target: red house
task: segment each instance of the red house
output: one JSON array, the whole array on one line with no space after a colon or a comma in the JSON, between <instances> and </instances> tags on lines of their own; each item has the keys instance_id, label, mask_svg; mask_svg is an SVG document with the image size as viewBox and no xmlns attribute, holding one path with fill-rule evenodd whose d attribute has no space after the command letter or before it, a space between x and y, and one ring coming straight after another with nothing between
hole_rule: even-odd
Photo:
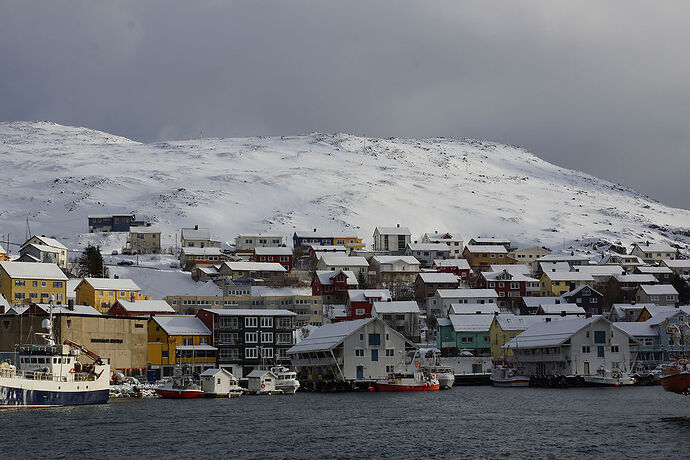
<instances>
[{"instance_id":1,"label":"red house","mask_svg":"<svg viewBox=\"0 0 690 460\"><path fill-rule=\"evenodd\" d=\"M351 320L367 318L371 317L371 312L374 302L391 301L392 299L389 289L352 289L347 292L346 311L346 316L345 320Z\"/></svg>"},{"instance_id":2,"label":"red house","mask_svg":"<svg viewBox=\"0 0 690 460\"><path fill-rule=\"evenodd\" d=\"M316 271L312 284L312 295L318 295L323 296L323 304L344 304L347 297L347 292L351 289L355 289L359 286L355 274L351 271Z\"/></svg>"},{"instance_id":3,"label":"red house","mask_svg":"<svg viewBox=\"0 0 690 460\"><path fill-rule=\"evenodd\" d=\"M163 300L141 300L129 301L121 299L116 301L108 311L107 315L131 317L138 316L150 316L156 314L176 314L175 310L166 302Z\"/></svg>"},{"instance_id":4,"label":"red house","mask_svg":"<svg viewBox=\"0 0 690 460\"><path fill-rule=\"evenodd\" d=\"M250 261L259 262L268 262L279 263L285 268L287 272L290 272L293 266L293 253L291 249L286 247L256 247L253 254L250 257Z\"/></svg>"},{"instance_id":5,"label":"red house","mask_svg":"<svg viewBox=\"0 0 690 460\"><path fill-rule=\"evenodd\" d=\"M537 281L520 273L511 273L506 270L496 272L480 272L479 276L476 282L476 288L485 289L495 289L498 295L498 305L518 304L526 294L527 288L527 283Z\"/></svg>"},{"instance_id":6,"label":"red house","mask_svg":"<svg viewBox=\"0 0 690 460\"><path fill-rule=\"evenodd\" d=\"M455 274L462 282L467 282L470 276L471 268L467 260L465 259L435 259L431 267L439 272Z\"/></svg>"}]
</instances>

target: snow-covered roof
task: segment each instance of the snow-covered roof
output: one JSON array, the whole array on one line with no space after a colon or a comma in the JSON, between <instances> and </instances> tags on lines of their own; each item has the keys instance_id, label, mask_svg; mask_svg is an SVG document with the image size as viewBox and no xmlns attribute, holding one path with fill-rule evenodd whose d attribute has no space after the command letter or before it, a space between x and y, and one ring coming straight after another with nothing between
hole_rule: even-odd
<instances>
[{"instance_id":1,"label":"snow-covered roof","mask_svg":"<svg viewBox=\"0 0 690 460\"><path fill-rule=\"evenodd\" d=\"M569 297L573 296L577 294L584 289L588 289L598 294L602 295L600 292L595 289L591 287L586 285L582 285L562 295L561 298Z\"/></svg>"},{"instance_id":2,"label":"snow-covered roof","mask_svg":"<svg viewBox=\"0 0 690 460\"><path fill-rule=\"evenodd\" d=\"M450 320L451 324L456 332L467 332L471 331L484 332L488 331L493 321L494 315L482 314L456 314L454 315L449 315L448 318Z\"/></svg>"},{"instance_id":3,"label":"snow-covered roof","mask_svg":"<svg viewBox=\"0 0 690 460\"><path fill-rule=\"evenodd\" d=\"M292 249L287 247L256 247L254 250L256 255L272 255L285 256L289 256L293 254Z\"/></svg>"},{"instance_id":4,"label":"snow-covered roof","mask_svg":"<svg viewBox=\"0 0 690 460\"><path fill-rule=\"evenodd\" d=\"M60 253L60 249L50 246L42 244L35 244L31 243L33 244L26 245L21 248L23 249L27 247L33 247L37 249L42 252L55 253Z\"/></svg>"},{"instance_id":5,"label":"snow-covered roof","mask_svg":"<svg viewBox=\"0 0 690 460\"><path fill-rule=\"evenodd\" d=\"M505 238L483 237L475 237L469 241L480 245L482 244L491 245L489 244L499 245L510 244L510 240Z\"/></svg>"},{"instance_id":6,"label":"snow-covered roof","mask_svg":"<svg viewBox=\"0 0 690 460\"><path fill-rule=\"evenodd\" d=\"M405 227L401 227L376 227L376 230L378 230L378 233L382 235L411 235L409 228Z\"/></svg>"},{"instance_id":7,"label":"snow-covered roof","mask_svg":"<svg viewBox=\"0 0 690 460\"><path fill-rule=\"evenodd\" d=\"M374 318L366 318L357 320L340 322L324 325L311 332L309 336L288 350L288 354L304 352L320 351L331 350L340 344L348 337L364 326L378 319Z\"/></svg>"},{"instance_id":8,"label":"snow-covered roof","mask_svg":"<svg viewBox=\"0 0 690 460\"><path fill-rule=\"evenodd\" d=\"M658 315L663 313L670 312L674 313L680 310L673 305L663 306L658 306L654 304L647 304L643 307L645 308L652 318Z\"/></svg>"},{"instance_id":9,"label":"snow-covered roof","mask_svg":"<svg viewBox=\"0 0 690 460\"><path fill-rule=\"evenodd\" d=\"M261 286L250 286L250 296L260 296L264 297L271 296L312 296L312 291L311 287L283 287Z\"/></svg>"},{"instance_id":10,"label":"snow-covered roof","mask_svg":"<svg viewBox=\"0 0 690 460\"><path fill-rule=\"evenodd\" d=\"M288 310L282 309L245 309L226 308L222 309L202 309L205 311L216 314L220 316L297 316L297 314Z\"/></svg>"},{"instance_id":11,"label":"snow-covered roof","mask_svg":"<svg viewBox=\"0 0 690 460\"><path fill-rule=\"evenodd\" d=\"M206 241L210 240L210 232L208 228L181 228L181 238L185 240L196 240L194 241L201 240Z\"/></svg>"},{"instance_id":12,"label":"snow-covered roof","mask_svg":"<svg viewBox=\"0 0 690 460\"><path fill-rule=\"evenodd\" d=\"M34 235L33 238L37 238L39 240L45 245L64 250L67 250L67 247L65 246L57 240L53 238L42 236Z\"/></svg>"},{"instance_id":13,"label":"snow-covered roof","mask_svg":"<svg viewBox=\"0 0 690 460\"><path fill-rule=\"evenodd\" d=\"M563 300L559 297L554 297L550 296L546 297L536 297L529 296L525 297L521 297L526 307L538 307L543 304L554 304L558 302Z\"/></svg>"},{"instance_id":14,"label":"snow-covered roof","mask_svg":"<svg viewBox=\"0 0 690 460\"><path fill-rule=\"evenodd\" d=\"M619 322L615 323L618 328L630 335L634 337L650 337L658 336L658 331L654 328L652 323L648 319L647 321L641 322L632 321L630 322Z\"/></svg>"},{"instance_id":15,"label":"snow-covered roof","mask_svg":"<svg viewBox=\"0 0 690 460\"><path fill-rule=\"evenodd\" d=\"M197 316L183 315L169 315L157 316L155 315L150 318L155 322L169 335L211 335L211 332L205 324Z\"/></svg>"},{"instance_id":16,"label":"snow-covered roof","mask_svg":"<svg viewBox=\"0 0 690 460\"><path fill-rule=\"evenodd\" d=\"M648 295L678 295L678 293L674 286L669 284L663 284L659 285L640 285L640 289Z\"/></svg>"},{"instance_id":17,"label":"snow-covered roof","mask_svg":"<svg viewBox=\"0 0 690 460\"><path fill-rule=\"evenodd\" d=\"M469 245L465 245L467 250L472 253L492 253L507 254L507 249L502 245Z\"/></svg>"},{"instance_id":18,"label":"snow-covered roof","mask_svg":"<svg viewBox=\"0 0 690 460\"><path fill-rule=\"evenodd\" d=\"M457 268L461 270L470 270L469 262L465 259L434 259L433 264L436 268L447 267L452 267Z\"/></svg>"},{"instance_id":19,"label":"snow-covered roof","mask_svg":"<svg viewBox=\"0 0 690 460\"><path fill-rule=\"evenodd\" d=\"M667 266L641 266L636 268L636 272L637 271L642 274L673 274L672 269Z\"/></svg>"},{"instance_id":20,"label":"snow-covered roof","mask_svg":"<svg viewBox=\"0 0 690 460\"><path fill-rule=\"evenodd\" d=\"M437 325L440 326L450 326L452 325L451 321L447 318L437 318Z\"/></svg>"},{"instance_id":21,"label":"snow-covered roof","mask_svg":"<svg viewBox=\"0 0 690 460\"><path fill-rule=\"evenodd\" d=\"M126 300L120 299L115 302L120 304L126 311L133 312L144 312L167 313L175 313L175 310L166 302L162 300L137 300L133 302Z\"/></svg>"},{"instance_id":22,"label":"snow-covered roof","mask_svg":"<svg viewBox=\"0 0 690 460\"><path fill-rule=\"evenodd\" d=\"M210 256L214 255L217 256L222 255L221 248L215 247L206 247L202 248L198 247L183 247L182 252L186 255L203 255Z\"/></svg>"},{"instance_id":23,"label":"snow-covered roof","mask_svg":"<svg viewBox=\"0 0 690 460\"><path fill-rule=\"evenodd\" d=\"M200 345L180 345L176 346L176 350L185 351L215 351L219 350L215 347L207 344L202 344Z\"/></svg>"},{"instance_id":24,"label":"snow-covered roof","mask_svg":"<svg viewBox=\"0 0 690 460\"><path fill-rule=\"evenodd\" d=\"M321 260L325 265L330 266L343 266L364 267L368 267L369 263L367 262L366 258L358 256L350 256L344 255L337 253L326 253L321 256Z\"/></svg>"},{"instance_id":25,"label":"snow-covered roof","mask_svg":"<svg viewBox=\"0 0 690 460\"><path fill-rule=\"evenodd\" d=\"M308 245L313 251L318 252L347 252L347 248L345 246L333 245L323 245L311 244L309 245Z\"/></svg>"},{"instance_id":26,"label":"snow-covered roof","mask_svg":"<svg viewBox=\"0 0 690 460\"><path fill-rule=\"evenodd\" d=\"M133 280L129 279L97 278L85 278L81 281L88 284L95 290L107 290L130 291L140 291L140 288Z\"/></svg>"},{"instance_id":27,"label":"snow-covered roof","mask_svg":"<svg viewBox=\"0 0 690 460\"><path fill-rule=\"evenodd\" d=\"M574 272L545 272L543 276L547 276L550 280L555 281L594 281L592 275L588 273Z\"/></svg>"},{"instance_id":28,"label":"snow-covered roof","mask_svg":"<svg viewBox=\"0 0 690 460\"><path fill-rule=\"evenodd\" d=\"M628 274L624 275L614 275L615 279L620 283L655 283L658 281L654 275L650 274Z\"/></svg>"},{"instance_id":29,"label":"snow-covered roof","mask_svg":"<svg viewBox=\"0 0 690 460\"><path fill-rule=\"evenodd\" d=\"M548 272L550 273L555 272L570 272L570 264L567 262L539 262L539 267L541 271L545 273Z\"/></svg>"},{"instance_id":30,"label":"snow-covered roof","mask_svg":"<svg viewBox=\"0 0 690 460\"><path fill-rule=\"evenodd\" d=\"M529 348L555 346L560 345L581 329L597 321L606 321L600 316L593 316L589 318L577 318L533 324L522 333L514 338L504 345L504 348L512 349L519 348Z\"/></svg>"},{"instance_id":31,"label":"snow-covered roof","mask_svg":"<svg viewBox=\"0 0 690 460\"><path fill-rule=\"evenodd\" d=\"M443 232L439 233L426 233L425 235L427 238L435 243L449 242L456 241L461 241L462 239L459 232Z\"/></svg>"},{"instance_id":32,"label":"snow-covered roof","mask_svg":"<svg viewBox=\"0 0 690 460\"><path fill-rule=\"evenodd\" d=\"M144 225L142 226L131 226L130 229L130 233L133 233L138 234L136 233L145 234L152 234L161 233L161 229L159 227L151 225L149 226Z\"/></svg>"},{"instance_id":33,"label":"snow-covered roof","mask_svg":"<svg viewBox=\"0 0 690 460\"><path fill-rule=\"evenodd\" d=\"M571 254L549 254L538 259L537 258L538 262L574 262L581 261L579 262L589 261L589 258L583 256Z\"/></svg>"},{"instance_id":34,"label":"snow-covered roof","mask_svg":"<svg viewBox=\"0 0 690 460\"><path fill-rule=\"evenodd\" d=\"M524 330L534 324L545 322L547 316L543 315L525 315L503 314L498 314L495 318L502 330L506 331L509 330Z\"/></svg>"},{"instance_id":35,"label":"snow-covered roof","mask_svg":"<svg viewBox=\"0 0 690 460\"><path fill-rule=\"evenodd\" d=\"M196 271L197 270L204 273L208 275L217 275L219 266L220 265L216 266L212 265L210 266L204 266L196 267Z\"/></svg>"},{"instance_id":36,"label":"snow-covered roof","mask_svg":"<svg viewBox=\"0 0 690 460\"><path fill-rule=\"evenodd\" d=\"M408 243L407 247L412 251L435 251L440 252L438 251L448 252L450 251L450 247L436 243Z\"/></svg>"},{"instance_id":37,"label":"snow-covered roof","mask_svg":"<svg viewBox=\"0 0 690 460\"><path fill-rule=\"evenodd\" d=\"M464 289L438 289L437 292L438 296L442 298L483 298L488 297L493 298L497 298L498 296L497 292L493 289Z\"/></svg>"},{"instance_id":38,"label":"snow-covered roof","mask_svg":"<svg viewBox=\"0 0 690 460\"><path fill-rule=\"evenodd\" d=\"M447 273L439 272L441 273L426 272L417 274L423 283L457 283L459 279L457 276L451 273Z\"/></svg>"},{"instance_id":39,"label":"snow-covered roof","mask_svg":"<svg viewBox=\"0 0 690 460\"><path fill-rule=\"evenodd\" d=\"M99 311L92 307L87 305L74 305L72 309L65 305L53 305L53 314L57 315L61 314L68 315L82 315L103 316ZM50 309L50 304L40 303L34 303L30 305L23 304L10 309L9 313L22 314L28 310L31 305L38 307L46 313L49 313Z\"/></svg>"},{"instance_id":40,"label":"snow-covered roof","mask_svg":"<svg viewBox=\"0 0 690 460\"><path fill-rule=\"evenodd\" d=\"M373 304L372 309L380 314L411 313L415 313L419 314L420 312L418 305L416 301L387 301L383 302L375 301Z\"/></svg>"},{"instance_id":41,"label":"snow-covered roof","mask_svg":"<svg viewBox=\"0 0 690 460\"><path fill-rule=\"evenodd\" d=\"M677 314L682 313L686 315L690 315L690 306L680 306L682 307L667 310L663 310L659 311L649 319L647 321L653 325L657 325L665 323L666 319L674 316Z\"/></svg>"},{"instance_id":42,"label":"snow-covered roof","mask_svg":"<svg viewBox=\"0 0 690 460\"><path fill-rule=\"evenodd\" d=\"M60 280L67 281L68 278L56 264L48 263L26 262L12 262L4 261L0 263L0 268L7 273L11 279L31 279Z\"/></svg>"},{"instance_id":43,"label":"snow-covered roof","mask_svg":"<svg viewBox=\"0 0 690 460\"><path fill-rule=\"evenodd\" d=\"M391 300L391 292L387 289L351 289L347 291L348 298L352 302L358 302L367 301L372 298L380 298L384 301L388 301Z\"/></svg>"},{"instance_id":44,"label":"snow-covered roof","mask_svg":"<svg viewBox=\"0 0 690 460\"><path fill-rule=\"evenodd\" d=\"M512 274L516 274L529 275L531 272L531 268L524 264L494 264L490 265L490 272L500 272L504 270Z\"/></svg>"},{"instance_id":45,"label":"snow-covered roof","mask_svg":"<svg viewBox=\"0 0 690 460\"><path fill-rule=\"evenodd\" d=\"M573 266L571 271L575 272L584 273L588 273L593 276L607 276L620 275L626 273L622 266L615 265L583 265L579 266Z\"/></svg>"},{"instance_id":46,"label":"snow-covered roof","mask_svg":"<svg viewBox=\"0 0 690 460\"><path fill-rule=\"evenodd\" d=\"M690 268L690 259L663 259L662 262L665 265L672 268Z\"/></svg>"},{"instance_id":47,"label":"snow-covered roof","mask_svg":"<svg viewBox=\"0 0 690 460\"><path fill-rule=\"evenodd\" d=\"M286 272L286 270L281 264L272 262L224 262L224 265L232 271L255 271Z\"/></svg>"},{"instance_id":48,"label":"snow-covered roof","mask_svg":"<svg viewBox=\"0 0 690 460\"><path fill-rule=\"evenodd\" d=\"M537 281L536 279L525 275L519 272L510 272L507 270L500 270L502 271L490 272L482 272L481 276L488 281L501 281L524 282ZM504 275L506 273L512 277L508 280L496 280L500 275Z\"/></svg>"},{"instance_id":49,"label":"snow-covered roof","mask_svg":"<svg viewBox=\"0 0 690 460\"><path fill-rule=\"evenodd\" d=\"M319 239L328 238L343 238L347 239L350 238L354 239L358 238L356 234L343 232L323 233L319 233L312 231L297 231L293 234L299 238L309 239L312 238L321 238Z\"/></svg>"},{"instance_id":50,"label":"snow-covered roof","mask_svg":"<svg viewBox=\"0 0 690 460\"><path fill-rule=\"evenodd\" d=\"M563 313L568 314L584 314L587 312L583 308L575 304L565 303L561 303L559 304L541 304L539 308L545 314L550 314L555 315Z\"/></svg>"},{"instance_id":51,"label":"snow-covered roof","mask_svg":"<svg viewBox=\"0 0 690 460\"><path fill-rule=\"evenodd\" d=\"M371 259L375 260L381 264L393 264L399 262L410 265L419 265L420 262L413 256L375 256Z\"/></svg>"},{"instance_id":52,"label":"snow-covered roof","mask_svg":"<svg viewBox=\"0 0 690 460\"><path fill-rule=\"evenodd\" d=\"M461 303L455 303L450 305L449 314L481 314L485 315L490 314L492 315L499 312L499 307L495 304Z\"/></svg>"},{"instance_id":53,"label":"snow-covered roof","mask_svg":"<svg viewBox=\"0 0 690 460\"><path fill-rule=\"evenodd\" d=\"M322 271L318 270L320 271L316 271L316 275L322 285L329 285L333 284L332 279L334 277L341 272L340 270L330 271ZM348 285L358 285L357 278L353 271L342 271L346 276Z\"/></svg>"},{"instance_id":54,"label":"snow-covered roof","mask_svg":"<svg viewBox=\"0 0 690 460\"><path fill-rule=\"evenodd\" d=\"M644 243L634 243L634 247L636 246L642 251L646 253L649 252L666 252L675 253L676 249L667 244L663 243L652 243L648 244Z\"/></svg>"}]
</instances>

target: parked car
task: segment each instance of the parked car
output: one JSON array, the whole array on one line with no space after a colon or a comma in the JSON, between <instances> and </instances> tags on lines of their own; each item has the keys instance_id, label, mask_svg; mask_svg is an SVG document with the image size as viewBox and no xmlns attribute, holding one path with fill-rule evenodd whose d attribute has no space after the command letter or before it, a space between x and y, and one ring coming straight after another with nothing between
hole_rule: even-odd
<instances>
[{"instance_id":1,"label":"parked car","mask_svg":"<svg viewBox=\"0 0 690 460\"><path fill-rule=\"evenodd\" d=\"M117 249L116 249L112 251L111 254L112 255L118 255L119 253Z\"/></svg>"},{"instance_id":2,"label":"parked car","mask_svg":"<svg viewBox=\"0 0 690 460\"><path fill-rule=\"evenodd\" d=\"M134 264L134 262L130 260L122 260L118 262L117 265L122 266L130 266Z\"/></svg>"}]
</instances>

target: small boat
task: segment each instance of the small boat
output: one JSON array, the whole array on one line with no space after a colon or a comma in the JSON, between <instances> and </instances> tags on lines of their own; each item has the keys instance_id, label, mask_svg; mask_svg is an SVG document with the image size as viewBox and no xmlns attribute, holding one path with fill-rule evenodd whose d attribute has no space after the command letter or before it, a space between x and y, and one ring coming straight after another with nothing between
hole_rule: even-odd
<instances>
[{"instance_id":1,"label":"small boat","mask_svg":"<svg viewBox=\"0 0 690 460\"><path fill-rule=\"evenodd\" d=\"M387 392L410 391L437 391L441 388L439 382L434 373L420 371L422 372L393 372L385 379L375 381L376 391Z\"/></svg>"},{"instance_id":2,"label":"small boat","mask_svg":"<svg viewBox=\"0 0 690 460\"><path fill-rule=\"evenodd\" d=\"M289 368L281 366L271 367L270 372L276 375L275 384L275 389L282 391L282 394L294 395L300 386L296 372L290 370Z\"/></svg>"},{"instance_id":3,"label":"small boat","mask_svg":"<svg viewBox=\"0 0 690 460\"><path fill-rule=\"evenodd\" d=\"M586 375L583 377L586 384L593 386L609 386L616 387L626 385L632 385L636 382L626 373L618 369L610 370L602 367L597 370L596 374L590 375Z\"/></svg>"},{"instance_id":4,"label":"small boat","mask_svg":"<svg viewBox=\"0 0 690 460\"><path fill-rule=\"evenodd\" d=\"M690 394L690 362L687 356L681 356L676 359L674 363L663 367L660 379L661 384L664 390L682 395L686 395Z\"/></svg>"},{"instance_id":5,"label":"small boat","mask_svg":"<svg viewBox=\"0 0 690 460\"><path fill-rule=\"evenodd\" d=\"M494 386L503 387L525 387L529 386L530 380L529 376L520 375L518 371L513 367L505 365L496 365L492 371L490 379Z\"/></svg>"},{"instance_id":6,"label":"small boat","mask_svg":"<svg viewBox=\"0 0 690 460\"><path fill-rule=\"evenodd\" d=\"M451 367L433 366L423 366L420 370L434 374L439 382L440 389L450 389L453 387L455 380L454 372Z\"/></svg>"},{"instance_id":7,"label":"small boat","mask_svg":"<svg viewBox=\"0 0 690 460\"><path fill-rule=\"evenodd\" d=\"M191 375L177 375L169 382L157 388L156 387L156 392L161 398L172 399L181 399L204 398L205 395L200 385L195 382Z\"/></svg>"}]
</instances>

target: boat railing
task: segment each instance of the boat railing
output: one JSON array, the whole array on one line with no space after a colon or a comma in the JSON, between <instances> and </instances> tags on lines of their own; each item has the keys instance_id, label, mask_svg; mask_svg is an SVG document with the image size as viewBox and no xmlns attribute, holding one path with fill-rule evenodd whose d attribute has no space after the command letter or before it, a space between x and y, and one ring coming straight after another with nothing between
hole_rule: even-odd
<instances>
[{"instance_id":1,"label":"boat railing","mask_svg":"<svg viewBox=\"0 0 690 460\"><path fill-rule=\"evenodd\" d=\"M0 368L0 377L13 378L42 381L68 382L67 376L56 375L52 373L48 372L25 370L3 369ZM72 375L74 381L96 381L96 376L91 373L73 373Z\"/></svg>"}]
</instances>

